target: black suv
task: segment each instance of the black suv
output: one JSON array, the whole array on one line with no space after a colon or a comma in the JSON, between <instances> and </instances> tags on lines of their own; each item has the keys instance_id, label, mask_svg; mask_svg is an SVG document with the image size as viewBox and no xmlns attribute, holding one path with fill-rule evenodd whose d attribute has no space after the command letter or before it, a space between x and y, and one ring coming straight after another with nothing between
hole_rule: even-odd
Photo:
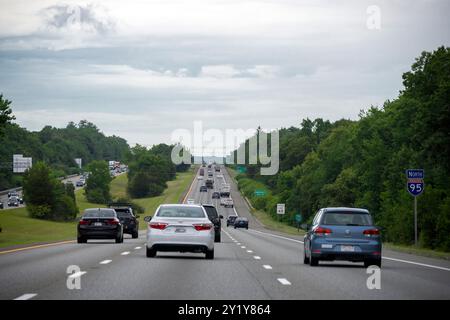
<instances>
[{"instance_id":1,"label":"black suv","mask_svg":"<svg viewBox=\"0 0 450 320\"><path fill-rule=\"evenodd\" d=\"M248 231L248 219L244 217L239 217L235 219L234 224L234 228L246 228Z\"/></svg>"},{"instance_id":2,"label":"black suv","mask_svg":"<svg viewBox=\"0 0 450 320\"><path fill-rule=\"evenodd\" d=\"M203 204L203 208L204 207L209 219L214 225L215 234L215 238L214 241L217 242L221 242L221 219L223 219L223 215L218 215L218 213L214 205L208 204Z\"/></svg>"},{"instance_id":3,"label":"black suv","mask_svg":"<svg viewBox=\"0 0 450 320\"><path fill-rule=\"evenodd\" d=\"M227 227L231 225L233 226L235 221L237 217L236 215L230 215L229 217L228 215L227 222Z\"/></svg>"},{"instance_id":4,"label":"black suv","mask_svg":"<svg viewBox=\"0 0 450 320\"><path fill-rule=\"evenodd\" d=\"M200 186L200 192L208 192L208 188L204 185Z\"/></svg>"},{"instance_id":5,"label":"black suv","mask_svg":"<svg viewBox=\"0 0 450 320\"><path fill-rule=\"evenodd\" d=\"M132 205L127 203L111 203L108 207L115 210L118 218L123 226L123 233L131 234L133 239L138 238L139 234L139 224L138 215L134 215Z\"/></svg>"}]
</instances>

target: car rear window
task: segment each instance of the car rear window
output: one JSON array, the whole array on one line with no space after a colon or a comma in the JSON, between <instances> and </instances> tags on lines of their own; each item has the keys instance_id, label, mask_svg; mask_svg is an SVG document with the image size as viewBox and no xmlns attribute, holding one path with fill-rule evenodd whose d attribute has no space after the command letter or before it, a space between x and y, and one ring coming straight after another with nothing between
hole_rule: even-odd
<instances>
[{"instance_id":1,"label":"car rear window","mask_svg":"<svg viewBox=\"0 0 450 320\"><path fill-rule=\"evenodd\" d=\"M181 218L205 218L205 216L204 212L201 207L190 207L180 206L178 207L161 207L158 211L157 216L160 217Z\"/></svg>"},{"instance_id":2,"label":"car rear window","mask_svg":"<svg viewBox=\"0 0 450 320\"><path fill-rule=\"evenodd\" d=\"M372 225L372 220L370 215L366 213L354 212L327 212L323 215L321 224L326 225L331 225L354 226L368 226Z\"/></svg>"},{"instance_id":3,"label":"car rear window","mask_svg":"<svg viewBox=\"0 0 450 320\"><path fill-rule=\"evenodd\" d=\"M129 209L115 209L116 212L118 217L131 217L132 215Z\"/></svg>"},{"instance_id":4,"label":"car rear window","mask_svg":"<svg viewBox=\"0 0 450 320\"><path fill-rule=\"evenodd\" d=\"M103 209L99 210L95 209L96 210L86 210L84 213L83 218L115 218L116 216L116 214L114 210Z\"/></svg>"},{"instance_id":5,"label":"car rear window","mask_svg":"<svg viewBox=\"0 0 450 320\"><path fill-rule=\"evenodd\" d=\"M216 208L212 206L204 206L205 209L210 220L216 219L218 218L218 214Z\"/></svg>"}]
</instances>

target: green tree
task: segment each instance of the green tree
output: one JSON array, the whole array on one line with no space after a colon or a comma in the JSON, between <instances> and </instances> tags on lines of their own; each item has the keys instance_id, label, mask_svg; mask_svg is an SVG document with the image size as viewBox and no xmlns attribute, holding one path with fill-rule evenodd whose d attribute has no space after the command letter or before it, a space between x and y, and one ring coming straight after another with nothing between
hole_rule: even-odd
<instances>
[{"instance_id":1,"label":"green tree","mask_svg":"<svg viewBox=\"0 0 450 320\"><path fill-rule=\"evenodd\" d=\"M0 136L1 134L2 136L5 125L10 122L10 121L15 119L15 115L12 115L12 111L10 107L11 101L4 99L2 94L0 94Z\"/></svg>"},{"instance_id":2,"label":"green tree","mask_svg":"<svg viewBox=\"0 0 450 320\"><path fill-rule=\"evenodd\" d=\"M103 161L92 161L88 167L90 174L86 182L85 191L86 197L89 202L97 203L102 204L106 204L111 201L110 188L110 184L112 180L107 162Z\"/></svg>"}]
</instances>

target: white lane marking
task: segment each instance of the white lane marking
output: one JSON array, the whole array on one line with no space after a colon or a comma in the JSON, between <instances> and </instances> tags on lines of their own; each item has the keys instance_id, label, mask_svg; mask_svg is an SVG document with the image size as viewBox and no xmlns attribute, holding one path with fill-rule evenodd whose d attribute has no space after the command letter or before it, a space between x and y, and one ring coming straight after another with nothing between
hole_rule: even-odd
<instances>
[{"instance_id":1,"label":"white lane marking","mask_svg":"<svg viewBox=\"0 0 450 320\"><path fill-rule=\"evenodd\" d=\"M253 253L253 251L251 250L247 250L247 253Z\"/></svg>"},{"instance_id":2,"label":"white lane marking","mask_svg":"<svg viewBox=\"0 0 450 320\"><path fill-rule=\"evenodd\" d=\"M383 256L382 258L388 260L410 264L426 267L442 270L446 271L450 271L450 268L448 268L437 266L427 264L419 263L411 261L399 259L388 257Z\"/></svg>"},{"instance_id":3,"label":"white lane marking","mask_svg":"<svg viewBox=\"0 0 450 320\"><path fill-rule=\"evenodd\" d=\"M281 284L286 285L291 285L291 284L287 279L283 278L279 278L277 279Z\"/></svg>"},{"instance_id":4,"label":"white lane marking","mask_svg":"<svg viewBox=\"0 0 450 320\"><path fill-rule=\"evenodd\" d=\"M133 248L136 250L142 249L141 248L143 247L138 246L138 247Z\"/></svg>"},{"instance_id":5,"label":"white lane marking","mask_svg":"<svg viewBox=\"0 0 450 320\"><path fill-rule=\"evenodd\" d=\"M241 246L242 249L246 249L246 247L245 246Z\"/></svg>"},{"instance_id":6,"label":"white lane marking","mask_svg":"<svg viewBox=\"0 0 450 320\"><path fill-rule=\"evenodd\" d=\"M74 273L67 278L71 278L71 279L80 277L88 272L84 271L81 271L79 272Z\"/></svg>"},{"instance_id":7,"label":"white lane marking","mask_svg":"<svg viewBox=\"0 0 450 320\"><path fill-rule=\"evenodd\" d=\"M433 265L415 262L413 261L399 259L390 257L382 256L383 259L399 262L425 267L441 270L446 271L450 271L450 268L449 268ZM282 239L294 242L303 244L304 242L290 238L272 234L255 230L249 230L249 232L259 233L265 235Z\"/></svg>"},{"instance_id":8,"label":"white lane marking","mask_svg":"<svg viewBox=\"0 0 450 320\"><path fill-rule=\"evenodd\" d=\"M102 261L99 263L105 265L110 263L113 261L111 260L105 260L103 261Z\"/></svg>"},{"instance_id":9,"label":"white lane marking","mask_svg":"<svg viewBox=\"0 0 450 320\"><path fill-rule=\"evenodd\" d=\"M27 293L29 294L24 294L14 299L15 300L28 300L38 295L34 293Z\"/></svg>"},{"instance_id":10,"label":"white lane marking","mask_svg":"<svg viewBox=\"0 0 450 320\"><path fill-rule=\"evenodd\" d=\"M257 260L261 260L261 257L259 256L254 256L254 259Z\"/></svg>"},{"instance_id":11,"label":"white lane marking","mask_svg":"<svg viewBox=\"0 0 450 320\"><path fill-rule=\"evenodd\" d=\"M272 266L268 265L263 265L264 268L268 270L272 270L273 269Z\"/></svg>"},{"instance_id":12,"label":"white lane marking","mask_svg":"<svg viewBox=\"0 0 450 320\"><path fill-rule=\"evenodd\" d=\"M236 216L239 216L234 206L233 205L233 210Z\"/></svg>"},{"instance_id":13,"label":"white lane marking","mask_svg":"<svg viewBox=\"0 0 450 320\"><path fill-rule=\"evenodd\" d=\"M235 243L239 246L242 244L240 243Z\"/></svg>"},{"instance_id":14,"label":"white lane marking","mask_svg":"<svg viewBox=\"0 0 450 320\"><path fill-rule=\"evenodd\" d=\"M122 252L121 255L127 255L131 253L127 251L126 251L124 252Z\"/></svg>"},{"instance_id":15,"label":"white lane marking","mask_svg":"<svg viewBox=\"0 0 450 320\"><path fill-rule=\"evenodd\" d=\"M255 230L249 230L249 232L259 233L262 234L278 238L282 239L299 243L303 244L305 242L298 240L297 240L290 238L277 235L276 235L269 233L259 231Z\"/></svg>"}]
</instances>

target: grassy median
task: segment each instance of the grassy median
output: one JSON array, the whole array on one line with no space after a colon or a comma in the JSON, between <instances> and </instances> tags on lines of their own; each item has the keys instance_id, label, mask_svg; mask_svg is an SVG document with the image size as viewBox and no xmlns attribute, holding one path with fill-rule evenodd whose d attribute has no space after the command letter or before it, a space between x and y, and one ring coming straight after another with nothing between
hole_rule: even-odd
<instances>
[{"instance_id":1,"label":"grassy median","mask_svg":"<svg viewBox=\"0 0 450 320\"><path fill-rule=\"evenodd\" d=\"M8 210L0 210L0 226L2 230L0 233L0 248L21 245L69 240L75 239L76 235L76 222L58 222L29 218L26 208L19 208ZM193 168L186 172L178 173L176 179L168 182L168 186L161 196L133 200L145 209L145 214L140 214L140 227L144 229L146 225L143 220L145 215L152 215L157 207L163 203L178 203L182 198L188 189L194 177L195 169ZM125 174L115 178L111 184L111 193L114 198L126 196L127 177ZM84 209L94 207L104 207L104 205L88 203L84 195L84 190L78 190L76 193L77 204L81 213Z\"/></svg>"}]
</instances>

